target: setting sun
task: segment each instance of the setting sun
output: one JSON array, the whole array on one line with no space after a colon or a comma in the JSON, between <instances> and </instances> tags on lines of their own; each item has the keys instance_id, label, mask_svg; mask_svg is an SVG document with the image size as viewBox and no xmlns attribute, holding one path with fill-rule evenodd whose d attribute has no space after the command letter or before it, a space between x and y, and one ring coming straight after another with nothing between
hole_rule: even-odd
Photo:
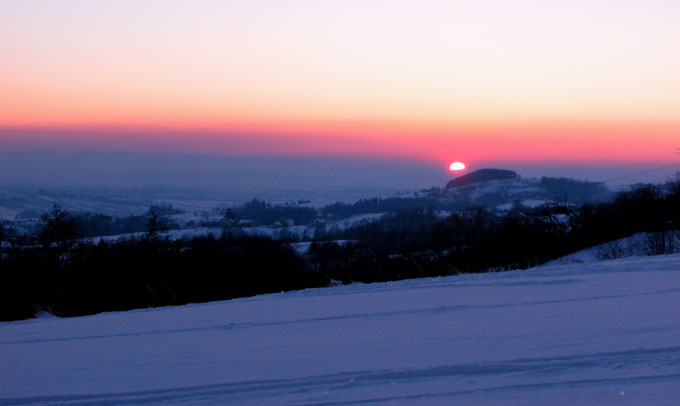
<instances>
[{"instance_id":1,"label":"setting sun","mask_svg":"<svg viewBox=\"0 0 680 406\"><path fill-rule=\"evenodd\" d=\"M466 165L464 163L457 161L450 164L449 169L452 171L461 171L465 169L466 167Z\"/></svg>"}]
</instances>

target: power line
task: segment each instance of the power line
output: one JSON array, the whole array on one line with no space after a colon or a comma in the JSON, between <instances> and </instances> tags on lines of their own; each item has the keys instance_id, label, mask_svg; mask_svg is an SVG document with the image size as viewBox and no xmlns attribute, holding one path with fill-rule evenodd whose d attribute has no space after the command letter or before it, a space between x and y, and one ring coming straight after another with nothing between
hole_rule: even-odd
<instances>
[{"instance_id":1,"label":"power line","mask_svg":"<svg viewBox=\"0 0 680 406\"><path fill-rule=\"evenodd\" d=\"M672 168L678 166L680 166L680 163L677 163L670 165L647 170L634 173L601 181L594 183L606 183L614 181L628 178L644 174Z\"/></svg>"},{"instance_id":2,"label":"power line","mask_svg":"<svg viewBox=\"0 0 680 406\"><path fill-rule=\"evenodd\" d=\"M589 182L561 190L561 191L550 194L548 197L555 198L565 195L569 192L580 189L585 188L593 184L603 184L614 181L628 178L640 175L658 171L668 169L675 167L680 167L680 162L662 167L659 167L621 176L600 181Z\"/></svg>"}]
</instances>

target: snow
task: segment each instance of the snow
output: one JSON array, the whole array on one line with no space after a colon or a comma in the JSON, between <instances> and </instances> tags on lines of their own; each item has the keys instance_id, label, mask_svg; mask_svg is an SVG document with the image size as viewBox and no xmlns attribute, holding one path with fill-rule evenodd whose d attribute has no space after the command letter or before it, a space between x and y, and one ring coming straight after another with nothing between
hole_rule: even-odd
<instances>
[{"instance_id":1,"label":"snow","mask_svg":"<svg viewBox=\"0 0 680 406\"><path fill-rule=\"evenodd\" d=\"M676 313L680 300L680 254L536 268L524 271L432 278L366 285L359 284L268 295L222 302L104 314L70 319L45 318L0 324L0 405L111 405L116 404L177 405L343 405L348 404L413 405L483 404L488 405L571 405L575 404L622 405L676 405L680 396L680 319Z\"/></svg>"},{"instance_id":2,"label":"snow","mask_svg":"<svg viewBox=\"0 0 680 406\"><path fill-rule=\"evenodd\" d=\"M222 234L223 230L222 228L212 227L196 227L198 228L193 228L170 230L158 233L160 236L169 238L171 240L177 240L185 238L193 238L210 234L218 236ZM110 242L115 242L125 238L142 238L148 233L144 232L138 232L134 233L130 233L113 235L96 237L89 237L82 240L97 244L101 241Z\"/></svg>"},{"instance_id":3,"label":"snow","mask_svg":"<svg viewBox=\"0 0 680 406\"><path fill-rule=\"evenodd\" d=\"M289 246L295 250L297 254L302 255L306 255L309 251L314 241L302 241L304 242L290 243ZM340 246L343 246L350 243L358 243L360 240L334 240L330 241L320 241L320 243L328 243L332 242Z\"/></svg>"},{"instance_id":4,"label":"snow","mask_svg":"<svg viewBox=\"0 0 680 406\"><path fill-rule=\"evenodd\" d=\"M307 233L311 235L309 227L303 226L282 227L262 226L246 227L232 229L233 232L240 232L248 235L277 238L286 233L292 235L300 237ZM189 228L170 230L159 233L159 236L166 237L171 240L179 240L185 238L189 239L201 236L205 236L211 234L218 237L223 233L224 229L219 227L196 227L194 228ZM86 238L85 241L89 241L96 244L101 241L114 242L126 238L143 238L147 233L145 232L132 233Z\"/></svg>"},{"instance_id":5,"label":"snow","mask_svg":"<svg viewBox=\"0 0 680 406\"><path fill-rule=\"evenodd\" d=\"M146 212L152 204L169 204L186 212L186 216L178 216L177 220L191 220L194 214L201 215L205 212L211 212L216 208L232 207L258 198L274 205L302 201L310 201L303 206L318 208L340 201L351 203L364 198L398 196L411 192L399 192L393 187L308 187L297 189L293 188L239 187L222 189L195 187L185 187L130 188L113 186L91 187L62 187L50 185L49 190L42 190L38 192L19 189L9 185L0 185L0 219L11 220L24 211L33 211L40 213L49 209L54 203L58 203L71 212L93 212L116 216L138 215ZM219 220L221 215L208 217Z\"/></svg>"},{"instance_id":6,"label":"snow","mask_svg":"<svg viewBox=\"0 0 680 406\"><path fill-rule=\"evenodd\" d=\"M368 213L355 215L342 219L334 221L329 222L325 225L327 230L336 230L340 231L348 229L355 226L359 224L373 222L378 220L382 217L388 213L380 212L382 213Z\"/></svg>"},{"instance_id":7,"label":"snow","mask_svg":"<svg viewBox=\"0 0 680 406\"><path fill-rule=\"evenodd\" d=\"M544 205L549 202L545 200L535 199L525 199L520 201L520 205L528 208L536 208ZM515 206L515 202L506 202L508 203L503 203L496 206L496 209L500 211L509 211Z\"/></svg>"},{"instance_id":8,"label":"snow","mask_svg":"<svg viewBox=\"0 0 680 406\"><path fill-rule=\"evenodd\" d=\"M635 256L644 256L650 254L650 241L652 234L643 232L633 234L633 235L584 249L546 263L547 266L569 264L594 262L598 261ZM675 252L680 252L680 230L675 230L668 233L668 237L671 241Z\"/></svg>"},{"instance_id":9,"label":"snow","mask_svg":"<svg viewBox=\"0 0 680 406\"><path fill-rule=\"evenodd\" d=\"M242 227L239 231L249 235L268 237L275 239L283 235L292 235L301 238L305 236L312 236L314 233L313 228L306 226L273 227L271 226L256 226L252 227Z\"/></svg>"},{"instance_id":10,"label":"snow","mask_svg":"<svg viewBox=\"0 0 680 406\"><path fill-rule=\"evenodd\" d=\"M526 207L533 208L539 207L547 203L547 201L546 200L536 199L526 199L522 200L521 204Z\"/></svg>"},{"instance_id":11,"label":"snow","mask_svg":"<svg viewBox=\"0 0 680 406\"><path fill-rule=\"evenodd\" d=\"M307 253L309 251L312 244L312 241L303 241L305 242L290 243L289 246L299 255L303 255Z\"/></svg>"},{"instance_id":12,"label":"snow","mask_svg":"<svg viewBox=\"0 0 680 406\"><path fill-rule=\"evenodd\" d=\"M540 179L513 179L511 180L491 180L483 182L479 182L462 186L453 187L445 190L447 194L463 194L469 196L470 199L475 200L487 194L500 193L507 193L513 200L528 195L534 195L541 192L540 183ZM532 199L525 199L528 201Z\"/></svg>"}]
</instances>

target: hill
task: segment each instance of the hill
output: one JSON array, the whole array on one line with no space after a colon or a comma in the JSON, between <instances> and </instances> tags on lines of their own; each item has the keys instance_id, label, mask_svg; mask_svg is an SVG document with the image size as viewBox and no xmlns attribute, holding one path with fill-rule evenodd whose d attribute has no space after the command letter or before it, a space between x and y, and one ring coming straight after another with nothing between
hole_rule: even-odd
<instances>
[{"instance_id":1,"label":"hill","mask_svg":"<svg viewBox=\"0 0 680 406\"><path fill-rule=\"evenodd\" d=\"M516 172L510 170L498 169L481 169L461 176L452 180L447 183L446 188L449 188L463 186L475 183L485 182L495 180L513 180L521 178Z\"/></svg>"},{"instance_id":2,"label":"hill","mask_svg":"<svg viewBox=\"0 0 680 406\"><path fill-rule=\"evenodd\" d=\"M457 210L473 207L483 207L507 212L513 205L521 205L527 207L535 207L547 203L558 201L575 205L600 202L609 199L612 194L603 183L591 182L562 177L522 178L514 171L501 169L481 169L449 181L444 188L432 188L421 192L422 197L439 201L445 206Z\"/></svg>"}]
</instances>

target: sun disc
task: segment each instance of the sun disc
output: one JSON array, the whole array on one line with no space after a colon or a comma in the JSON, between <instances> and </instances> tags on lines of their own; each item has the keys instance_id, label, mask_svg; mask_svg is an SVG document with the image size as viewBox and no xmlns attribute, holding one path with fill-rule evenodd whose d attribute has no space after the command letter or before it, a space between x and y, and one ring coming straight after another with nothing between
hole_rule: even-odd
<instances>
[{"instance_id":1,"label":"sun disc","mask_svg":"<svg viewBox=\"0 0 680 406\"><path fill-rule=\"evenodd\" d=\"M451 163L451 164L449 168L452 171L460 171L465 169L466 167L464 163L458 161Z\"/></svg>"}]
</instances>

